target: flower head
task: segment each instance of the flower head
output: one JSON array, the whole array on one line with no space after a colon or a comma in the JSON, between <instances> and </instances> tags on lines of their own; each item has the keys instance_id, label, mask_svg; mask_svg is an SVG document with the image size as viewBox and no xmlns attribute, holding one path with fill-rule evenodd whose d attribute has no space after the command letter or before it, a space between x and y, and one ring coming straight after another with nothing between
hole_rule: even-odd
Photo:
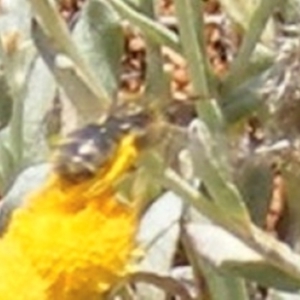
<instances>
[{"instance_id":1,"label":"flower head","mask_svg":"<svg viewBox=\"0 0 300 300\"><path fill-rule=\"evenodd\" d=\"M114 157L92 178L77 184L71 184L54 173L41 189L35 192L28 197L24 206L15 211L7 231L0 243L0 271L1 281L0 288L0 300L18 299L15 294L25 294L28 289L34 289L40 295L36 298L29 296L21 299L94 299L99 298L99 294L105 291L121 277L125 275L131 255L135 247L136 220L137 214L135 205L129 206L117 201L113 183L128 170L134 163L138 154L135 144L135 137L128 135L122 140ZM9 290L12 294L11 298L6 296ZM13 250L7 252L7 247Z\"/></svg>"}]
</instances>

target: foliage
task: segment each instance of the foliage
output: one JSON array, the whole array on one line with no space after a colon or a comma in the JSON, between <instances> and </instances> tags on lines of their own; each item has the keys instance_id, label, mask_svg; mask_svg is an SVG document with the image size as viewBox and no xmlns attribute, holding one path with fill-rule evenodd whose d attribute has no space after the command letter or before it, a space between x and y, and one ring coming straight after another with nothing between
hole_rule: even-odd
<instances>
[{"instance_id":1,"label":"foliage","mask_svg":"<svg viewBox=\"0 0 300 300\"><path fill-rule=\"evenodd\" d=\"M299 72L297 61L298 50L295 44L299 34L299 17L292 8L300 5L298 0L283 1L267 0L253 1L221 0L223 9L244 38L224 78L215 75L207 55L204 37L204 19L203 0L174 0L179 34L161 25L155 14L155 1L86 0L73 30L69 29L52 0L13 0L14 5L2 3L4 13L0 17L1 50L0 99L0 179L3 202L1 209L2 226L6 225L8 212L19 203L24 186L22 171L39 163L48 161L50 151L44 122L56 94L62 99L63 132L96 120L115 103L120 85L121 59L123 52L124 34L121 29L121 20L126 19L143 34L147 46L146 61L151 62L146 70L144 100L161 108L169 102L170 88L162 66L161 47L168 47L185 57L194 94L199 98L196 103L197 118L185 129L188 157L180 163L182 169L190 169L193 178L201 182L200 187L191 184L186 175L165 166L161 155L155 162L159 165L159 174L152 175L148 157L141 159L139 166L146 169L148 175L144 183L151 191L147 193L156 199L145 199L138 238L145 252L138 271L112 288L107 298L164 299L165 295L175 295L183 299L254 299L248 286L254 283L271 288L270 299L300 299L297 292L300 288L299 225L298 182L300 178L299 169L297 112L292 114L299 95L298 86L293 83ZM290 218L289 245L278 240L257 226L262 224L271 194L272 174L270 167L273 162L280 165L280 170L287 183L288 204L293 210ZM265 136L263 145L253 148L240 126L255 115L262 119ZM282 14L282 34L275 27L274 11L284 7ZM178 276L181 265L175 261L182 257L189 275ZM37 166L37 173L29 180L36 181L40 171ZM163 195L157 185L161 182L165 191ZM281 118L283 110L291 114ZM258 185L256 176L262 179ZM277 142L286 142L282 147Z\"/></svg>"}]
</instances>

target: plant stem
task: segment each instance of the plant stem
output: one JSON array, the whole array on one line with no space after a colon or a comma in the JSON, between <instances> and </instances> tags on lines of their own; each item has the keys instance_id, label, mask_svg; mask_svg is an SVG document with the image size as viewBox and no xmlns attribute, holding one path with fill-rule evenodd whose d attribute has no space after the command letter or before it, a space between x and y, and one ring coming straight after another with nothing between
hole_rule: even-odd
<instances>
[{"instance_id":1,"label":"plant stem","mask_svg":"<svg viewBox=\"0 0 300 300\"><path fill-rule=\"evenodd\" d=\"M10 122L10 146L12 150L14 161L14 166L19 168L22 160L23 152L23 115L24 105L23 100L20 96L25 94L20 92L19 92L14 94L13 111L12 116ZM15 172L19 170L14 170L14 172Z\"/></svg>"},{"instance_id":2,"label":"plant stem","mask_svg":"<svg viewBox=\"0 0 300 300\"><path fill-rule=\"evenodd\" d=\"M248 29L243 39L243 41L236 58L233 62L228 75L224 83L224 90L226 94L230 92L232 88L235 88L240 82L240 78L243 78L249 66L251 56L263 32L270 17L274 10L281 0L261 0L250 21Z\"/></svg>"},{"instance_id":3,"label":"plant stem","mask_svg":"<svg viewBox=\"0 0 300 300\"><path fill-rule=\"evenodd\" d=\"M201 33L203 33L203 20L199 22L196 21L197 17L194 8L193 4L195 3L195 0L175 0L176 13L178 18L179 24L180 36L182 44L183 49L187 60L191 75L191 80L197 93L204 99L209 99L211 95L208 84L207 75L207 62L206 53L202 39ZM196 24L202 26L196 30ZM198 5L200 10L202 5ZM199 3L202 1L196 1Z\"/></svg>"},{"instance_id":4,"label":"plant stem","mask_svg":"<svg viewBox=\"0 0 300 300\"><path fill-rule=\"evenodd\" d=\"M210 84L213 80L211 78L211 74L205 48L204 37L203 6L202 1L194 0L175 0L176 14L179 22L180 38L187 62L191 79L195 93L199 96L199 100L197 103L197 108L198 116L207 123L210 129L219 129L222 125L223 121L217 104L213 98L213 93Z\"/></svg>"},{"instance_id":5,"label":"plant stem","mask_svg":"<svg viewBox=\"0 0 300 300\"><path fill-rule=\"evenodd\" d=\"M146 17L132 8L126 3L122 0L110 0L110 3L118 13L122 16L126 18L141 29L143 33L153 40L162 45L167 46L180 53L181 48L178 37L177 35L163 26L152 20Z\"/></svg>"},{"instance_id":6,"label":"plant stem","mask_svg":"<svg viewBox=\"0 0 300 300\"><path fill-rule=\"evenodd\" d=\"M146 36L147 49L146 54L146 64L147 62L146 75L145 98L146 105L151 105L154 101L157 108L162 108L167 105L168 100L171 99L168 82L163 70L163 58L161 52L161 46L154 40ZM155 20L154 0L141 0L140 3L142 11L151 19Z\"/></svg>"}]
</instances>

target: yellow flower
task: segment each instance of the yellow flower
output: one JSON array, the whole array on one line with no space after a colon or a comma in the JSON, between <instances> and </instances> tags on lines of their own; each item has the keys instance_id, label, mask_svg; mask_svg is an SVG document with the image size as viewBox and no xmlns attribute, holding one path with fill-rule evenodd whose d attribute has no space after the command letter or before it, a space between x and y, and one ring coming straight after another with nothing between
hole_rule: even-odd
<instances>
[{"instance_id":1,"label":"yellow flower","mask_svg":"<svg viewBox=\"0 0 300 300\"><path fill-rule=\"evenodd\" d=\"M136 149L134 136L128 136L123 139L115 156L95 177L75 185L65 181L53 174L41 189L28 197L25 205L14 212L11 222L6 233L0 242L0 300L70 299L74 300L85 299L99 299L99 294L105 291L121 277L125 275L131 256L136 245L134 240L136 229L137 209L133 202L132 206L121 204L116 198L113 183L132 166L138 154Z\"/></svg>"}]
</instances>

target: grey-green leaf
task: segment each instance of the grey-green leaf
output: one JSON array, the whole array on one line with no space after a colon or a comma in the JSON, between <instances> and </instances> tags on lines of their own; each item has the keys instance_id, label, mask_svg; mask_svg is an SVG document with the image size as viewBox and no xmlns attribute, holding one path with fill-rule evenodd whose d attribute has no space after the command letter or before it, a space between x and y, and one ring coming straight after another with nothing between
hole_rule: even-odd
<instances>
[{"instance_id":1,"label":"grey-green leaf","mask_svg":"<svg viewBox=\"0 0 300 300\"><path fill-rule=\"evenodd\" d=\"M48 0L42 1L30 0L33 10L38 18L33 21L32 32L33 39L39 50L42 56L60 84L64 89L67 95L76 108L82 121L93 121L98 118L104 108L107 108L111 100L105 90L97 80L93 73L87 65L72 39L67 27L64 21L61 17L54 3Z\"/></svg>"},{"instance_id":2,"label":"grey-green leaf","mask_svg":"<svg viewBox=\"0 0 300 300\"><path fill-rule=\"evenodd\" d=\"M167 192L156 201L145 214L142 220L138 236L138 239L141 245L145 250L145 255L140 264L140 270L151 272L162 275L167 275L171 268L179 236L179 220L181 216L183 207L181 199L171 192ZM147 296L147 299L162 299L162 293L149 286L140 285L138 289L138 294L141 299Z\"/></svg>"},{"instance_id":3,"label":"grey-green leaf","mask_svg":"<svg viewBox=\"0 0 300 300\"><path fill-rule=\"evenodd\" d=\"M240 240L222 228L212 224L196 225L193 224L188 226L188 231L194 242L195 246L198 250L199 255L203 257L217 267L226 272L229 272L234 275L243 277L255 281L260 284L274 287L280 289L291 291L295 291L299 289L300 285L300 281L271 265L259 254Z\"/></svg>"},{"instance_id":4,"label":"grey-green leaf","mask_svg":"<svg viewBox=\"0 0 300 300\"><path fill-rule=\"evenodd\" d=\"M7 143L7 131L5 132L1 132L0 139L0 163L1 185L1 194L3 195L12 182L15 171L15 163L12 151L11 150L8 146Z\"/></svg>"},{"instance_id":5,"label":"grey-green leaf","mask_svg":"<svg viewBox=\"0 0 300 300\"><path fill-rule=\"evenodd\" d=\"M204 225L208 226L212 223L207 219L206 219L200 214L198 214L197 223L189 222L185 225L185 229L183 239L183 245L194 271L195 276L204 276L207 286L209 294L209 298L216 300L228 300L235 299L244 300L248 299L244 280L231 275L231 274L224 272L214 266L213 264L209 263L209 260L199 252L199 246L197 242L197 235L201 235L203 233L200 231L194 232L192 229L196 228L199 229L198 224L199 226Z\"/></svg>"},{"instance_id":6,"label":"grey-green leaf","mask_svg":"<svg viewBox=\"0 0 300 300\"><path fill-rule=\"evenodd\" d=\"M13 100L10 91L9 86L5 77L3 74L0 74L0 123L0 129L2 129L7 126L12 114L12 110Z\"/></svg>"},{"instance_id":7,"label":"grey-green leaf","mask_svg":"<svg viewBox=\"0 0 300 300\"><path fill-rule=\"evenodd\" d=\"M249 299L247 293L244 281L240 278L233 275L225 272L221 272L209 264L203 261L201 266L202 266L209 289L211 298L213 300L233 300L231 299L240 300L245 300Z\"/></svg>"},{"instance_id":8,"label":"grey-green leaf","mask_svg":"<svg viewBox=\"0 0 300 300\"><path fill-rule=\"evenodd\" d=\"M241 193L251 215L251 220L257 225L261 227L264 225L266 215L268 208L269 202L271 197L272 179L272 172L270 168L270 163L268 158L260 157L251 157L250 157L240 164L235 173L236 182L240 189Z\"/></svg>"},{"instance_id":9,"label":"grey-green leaf","mask_svg":"<svg viewBox=\"0 0 300 300\"><path fill-rule=\"evenodd\" d=\"M190 126L189 131L189 136L190 144L189 148L193 164L195 175L202 180L207 188L209 193L220 208L226 214L244 222L246 227L249 223L249 216L246 207L238 190L230 177L228 168L225 161L222 161L222 155L215 142L215 141L205 123L199 120L195 120ZM226 149L222 150L222 151L226 151Z\"/></svg>"},{"instance_id":10,"label":"grey-green leaf","mask_svg":"<svg viewBox=\"0 0 300 300\"><path fill-rule=\"evenodd\" d=\"M93 121L100 116L103 109L96 94L94 92L86 83L79 74L80 74L78 67L70 58L59 53L50 37L46 36L37 23L32 29L32 33L34 41L43 59L55 77L60 86L64 89L64 91L76 109L80 118L84 122Z\"/></svg>"},{"instance_id":11,"label":"grey-green leaf","mask_svg":"<svg viewBox=\"0 0 300 300\"><path fill-rule=\"evenodd\" d=\"M292 293L284 292L276 290L271 290L269 293L268 299L273 300L300 300L300 296L299 292L297 293Z\"/></svg>"},{"instance_id":12,"label":"grey-green leaf","mask_svg":"<svg viewBox=\"0 0 300 300\"><path fill-rule=\"evenodd\" d=\"M42 165L37 165L29 168L23 171L18 177L16 181L6 196L2 200L0 207L0 234L3 234L6 228L9 223L11 215L15 209L23 204L25 200L26 194L35 189L39 187L45 179L49 172L49 164L40 164Z\"/></svg>"},{"instance_id":13,"label":"grey-green leaf","mask_svg":"<svg viewBox=\"0 0 300 300\"><path fill-rule=\"evenodd\" d=\"M49 154L48 146L47 146L44 129L44 120L46 113L50 106L52 101L55 97L56 87L53 76L49 71L43 60L39 57L34 62L30 73L28 74L27 89L24 99L23 133L24 137L24 165L29 165L46 160Z\"/></svg>"},{"instance_id":14,"label":"grey-green leaf","mask_svg":"<svg viewBox=\"0 0 300 300\"><path fill-rule=\"evenodd\" d=\"M121 61L124 45L124 38L120 22L120 17L113 9L108 1L100 0L92 0L86 2L82 10L80 18L73 31L74 40L87 63L101 84L109 94L112 99L115 98L119 84Z\"/></svg>"},{"instance_id":15,"label":"grey-green leaf","mask_svg":"<svg viewBox=\"0 0 300 300\"><path fill-rule=\"evenodd\" d=\"M131 7L129 4L122 0L111 0L110 3L119 14L123 17L127 19L140 29L146 36L157 43L161 45L167 46L171 48L176 51L180 51L181 47L180 46L180 42L177 34L166 28L162 25L152 20Z\"/></svg>"}]
</instances>

